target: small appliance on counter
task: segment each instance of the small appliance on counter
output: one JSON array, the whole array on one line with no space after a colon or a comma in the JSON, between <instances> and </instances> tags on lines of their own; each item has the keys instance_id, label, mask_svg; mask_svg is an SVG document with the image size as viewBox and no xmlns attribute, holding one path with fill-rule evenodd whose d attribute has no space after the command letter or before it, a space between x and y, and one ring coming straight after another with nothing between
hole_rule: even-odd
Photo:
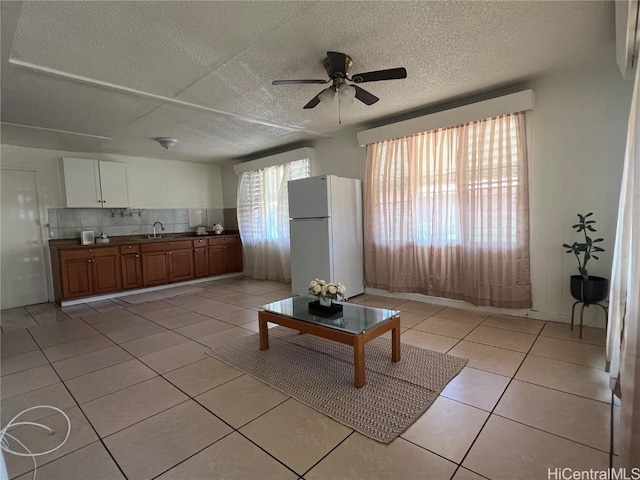
<instances>
[{"instance_id":1,"label":"small appliance on counter","mask_svg":"<svg viewBox=\"0 0 640 480\"><path fill-rule=\"evenodd\" d=\"M196 227L196 235L207 235L207 227L205 226L200 226Z\"/></svg>"},{"instance_id":2,"label":"small appliance on counter","mask_svg":"<svg viewBox=\"0 0 640 480\"><path fill-rule=\"evenodd\" d=\"M99 238L96 239L96 243L101 244L106 244L110 242L110 240L107 233L102 233Z\"/></svg>"},{"instance_id":3,"label":"small appliance on counter","mask_svg":"<svg viewBox=\"0 0 640 480\"><path fill-rule=\"evenodd\" d=\"M84 245L89 245L94 243L95 238L94 231L82 231L81 234L81 244Z\"/></svg>"}]
</instances>

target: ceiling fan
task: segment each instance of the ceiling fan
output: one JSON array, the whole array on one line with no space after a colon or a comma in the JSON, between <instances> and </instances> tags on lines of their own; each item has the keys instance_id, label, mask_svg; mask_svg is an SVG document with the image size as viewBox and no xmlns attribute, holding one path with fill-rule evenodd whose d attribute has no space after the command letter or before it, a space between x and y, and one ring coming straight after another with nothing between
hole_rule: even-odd
<instances>
[{"instance_id":1,"label":"ceiling fan","mask_svg":"<svg viewBox=\"0 0 640 480\"><path fill-rule=\"evenodd\" d=\"M329 80L311 79L289 80L274 80L271 85L306 84L325 84L331 82L331 86L322 91L307 103L303 108L308 109L314 108L321 102L329 102L337 96L342 100L353 101L354 97L367 105L371 105L377 102L379 98L358 86L347 83L347 81L357 84L367 82L398 79L403 79L407 77L407 71L404 67L383 70L373 71L356 74L350 77L349 72L353 63L351 57L343 53L335 52L327 52L327 57L323 63L329 77Z\"/></svg>"}]
</instances>

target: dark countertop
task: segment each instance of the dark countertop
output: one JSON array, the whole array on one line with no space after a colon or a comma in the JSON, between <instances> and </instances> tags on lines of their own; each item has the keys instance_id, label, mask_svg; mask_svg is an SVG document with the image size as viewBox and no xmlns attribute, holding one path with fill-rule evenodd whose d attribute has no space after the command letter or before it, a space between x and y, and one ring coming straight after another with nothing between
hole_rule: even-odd
<instances>
[{"instance_id":1,"label":"dark countertop","mask_svg":"<svg viewBox=\"0 0 640 480\"><path fill-rule=\"evenodd\" d=\"M161 238L153 239L148 238L147 235L111 236L108 243L97 243L86 245L82 245L79 238L63 239L53 239L49 240L49 247L79 248L88 248L100 246L122 245L136 243L149 243L162 241L195 240L210 238L214 238L238 235L239 231L229 230L220 234L216 234L209 232L205 235L198 235L194 232L176 233L172 233L162 234Z\"/></svg>"}]
</instances>

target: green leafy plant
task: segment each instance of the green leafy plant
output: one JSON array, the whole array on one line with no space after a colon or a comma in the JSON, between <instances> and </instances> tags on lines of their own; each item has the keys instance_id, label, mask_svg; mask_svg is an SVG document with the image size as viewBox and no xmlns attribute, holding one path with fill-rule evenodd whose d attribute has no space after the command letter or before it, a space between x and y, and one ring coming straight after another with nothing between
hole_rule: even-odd
<instances>
[{"instance_id":1,"label":"green leafy plant","mask_svg":"<svg viewBox=\"0 0 640 480\"><path fill-rule=\"evenodd\" d=\"M597 221L589 219L593 214L593 211L585 215L578 214L579 222L571 227L578 233L582 232L584 235L584 242L575 242L572 244L562 244L567 249L566 253L574 253L578 262L578 270L584 279L588 279L587 263L591 258L600 259L593 253L602 252L605 250L595 244L603 241L603 238L599 238L593 239L589 236L589 232L596 232L594 226Z\"/></svg>"}]
</instances>

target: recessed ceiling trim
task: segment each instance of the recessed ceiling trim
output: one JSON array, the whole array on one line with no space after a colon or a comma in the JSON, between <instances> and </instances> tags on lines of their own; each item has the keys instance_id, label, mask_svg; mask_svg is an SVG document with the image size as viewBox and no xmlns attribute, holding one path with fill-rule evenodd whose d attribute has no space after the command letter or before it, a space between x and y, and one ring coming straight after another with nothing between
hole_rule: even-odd
<instances>
[{"instance_id":1,"label":"recessed ceiling trim","mask_svg":"<svg viewBox=\"0 0 640 480\"><path fill-rule=\"evenodd\" d=\"M104 136L82 133L44 127L33 126L29 125L19 124L8 122L0 122L1 125L5 125L14 126L22 128L34 129L59 133L81 136L94 138L106 140L113 140L113 138Z\"/></svg>"},{"instance_id":2,"label":"recessed ceiling trim","mask_svg":"<svg viewBox=\"0 0 640 480\"><path fill-rule=\"evenodd\" d=\"M151 93L135 89L74 74L11 58L9 61L10 64L39 73L53 76L76 82L87 84L111 90L130 95L156 100L164 103L217 114L234 118L246 122L294 132L302 132L322 137L329 137L329 135L297 127L269 122L254 117L228 112L181 100Z\"/></svg>"}]
</instances>

